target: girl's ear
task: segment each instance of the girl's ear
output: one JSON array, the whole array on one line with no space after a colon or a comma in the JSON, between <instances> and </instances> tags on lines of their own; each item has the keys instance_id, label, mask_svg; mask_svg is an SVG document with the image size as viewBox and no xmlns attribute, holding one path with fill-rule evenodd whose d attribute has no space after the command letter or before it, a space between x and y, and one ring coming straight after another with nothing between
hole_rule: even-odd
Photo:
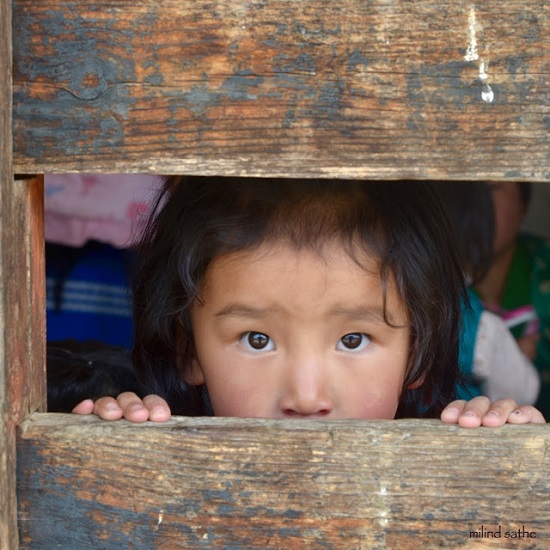
<instances>
[{"instance_id":1,"label":"girl's ear","mask_svg":"<svg viewBox=\"0 0 550 550\"><path fill-rule=\"evenodd\" d=\"M193 359L190 363L183 376L184 380L187 384L195 386L199 386L205 384L205 380L202 368L199 363L197 359Z\"/></svg>"}]
</instances>

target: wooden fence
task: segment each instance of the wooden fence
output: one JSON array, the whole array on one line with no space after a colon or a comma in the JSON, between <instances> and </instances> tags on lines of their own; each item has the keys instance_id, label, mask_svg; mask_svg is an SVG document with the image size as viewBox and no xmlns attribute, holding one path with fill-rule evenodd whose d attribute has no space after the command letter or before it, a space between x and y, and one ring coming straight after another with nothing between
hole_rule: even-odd
<instances>
[{"instance_id":1,"label":"wooden fence","mask_svg":"<svg viewBox=\"0 0 550 550\"><path fill-rule=\"evenodd\" d=\"M45 336L43 190L40 174L59 172L113 172L452 180L471 179L550 181L550 6L537 0L486 1L304 0L157 0L62 1L58 0L0 0L0 548L164 548L550 548L550 433L545 425L469 431L432 421L354 422L302 422L177 418L164 425L141 426L45 413Z\"/></svg>"}]
</instances>

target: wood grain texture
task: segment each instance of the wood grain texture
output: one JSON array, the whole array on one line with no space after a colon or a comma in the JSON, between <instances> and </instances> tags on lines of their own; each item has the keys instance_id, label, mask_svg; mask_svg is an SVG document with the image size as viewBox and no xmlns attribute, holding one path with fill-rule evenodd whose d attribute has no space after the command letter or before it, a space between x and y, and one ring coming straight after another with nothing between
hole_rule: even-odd
<instances>
[{"instance_id":1,"label":"wood grain texture","mask_svg":"<svg viewBox=\"0 0 550 550\"><path fill-rule=\"evenodd\" d=\"M2 181L0 205L0 289L0 414L1 418L0 437L1 474L0 507L0 548L11 550L17 548L15 437L15 427L32 412L46 409L45 340L45 318L43 178L13 180L12 173Z\"/></svg>"},{"instance_id":2,"label":"wood grain texture","mask_svg":"<svg viewBox=\"0 0 550 550\"><path fill-rule=\"evenodd\" d=\"M69 171L390 178L550 180L550 5L540 0L522 0L473 2L469 0L397 2L390 0L343 0L334 4L323 0L193 0L102 0L91 3L84 0L14 0L14 165L17 172L60 172Z\"/></svg>"},{"instance_id":3,"label":"wood grain texture","mask_svg":"<svg viewBox=\"0 0 550 550\"><path fill-rule=\"evenodd\" d=\"M133 425L124 421L112 423L69 415L38 414L25 421L18 430L18 474L19 518L23 548L43 549L198 548L309 548L340 549L495 548L518 548L518 539L505 538L505 533L521 531L532 534L519 547L541 550L550 546L550 432L546 426L467 430L425 420L332 422L175 418L164 425ZM501 540L474 537L481 530L501 529Z\"/></svg>"},{"instance_id":4,"label":"wood grain texture","mask_svg":"<svg viewBox=\"0 0 550 550\"><path fill-rule=\"evenodd\" d=\"M12 62L11 0L0 0L0 550L10 550L17 547L18 536L16 506L15 423L11 415L11 402L9 368L9 354L6 349L9 332L6 328L9 321L9 304L6 292L6 279L5 250L8 245L5 235L8 220L4 217L5 210L9 208L11 188L13 184L12 165L12 88L11 84Z\"/></svg>"},{"instance_id":5,"label":"wood grain texture","mask_svg":"<svg viewBox=\"0 0 550 550\"><path fill-rule=\"evenodd\" d=\"M45 350L46 328L44 225L44 193L43 176L15 180L4 189L7 201L2 203L2 233L4 308L6 319L4 329L6 336L4 343L5 368L9 391L8 415L16 425L33 412L46 410L46 371Z\"/></svg>"}]
</instances>

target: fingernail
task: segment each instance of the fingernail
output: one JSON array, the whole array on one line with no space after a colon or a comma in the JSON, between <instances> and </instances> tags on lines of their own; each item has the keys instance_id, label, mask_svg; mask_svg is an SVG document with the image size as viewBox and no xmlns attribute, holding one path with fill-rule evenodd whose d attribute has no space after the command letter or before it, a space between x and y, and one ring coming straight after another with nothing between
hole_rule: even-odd
<instances>
[{"instance_id":1,"label":"fingernail","mask_svg":"<svg viewBox=\"0 0 550 550\"><path fill-rule=\"evenodd\" d=\"M510 414L518 415L521 415L521 410L517 409L515 410Z\"/></svg>"},{"instance_id":2,"label":"fingernail","mask_svg":"<svg viewBox=\"0 0 550 550\"><path fill-rule=\"evenodd\" d=\"M155 419L161 417L161 419L164 415L164 409L161 407L153 407L150 412L150 417L151 419Z\"/></svg>"},{"instance_id":3,"label":"fingernail","mask_svg":"<svg viewBox=\"0 0 550 550\"><path fill-rule=\"evenodd\" d=\"M487 414L488 416L497 417L499 417L499 413L497 412L498 411L492 410L488 413Z\"/></svg>"}]
</instances>

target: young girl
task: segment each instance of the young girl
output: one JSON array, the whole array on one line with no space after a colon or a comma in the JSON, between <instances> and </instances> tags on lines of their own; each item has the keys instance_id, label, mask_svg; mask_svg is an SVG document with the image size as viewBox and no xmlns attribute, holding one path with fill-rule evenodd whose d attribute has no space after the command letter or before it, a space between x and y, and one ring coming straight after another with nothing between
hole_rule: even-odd
<instances>
[{"instance_id":1,"label":"young girl","mask_svg":"<svg viewBox=\"0 0 550 550\"><path fill-rule=\"evenodd\" d=\"M434 189L429 183L174 177L168 178L141 244L134 288L135 345L132 358L142 378L154 394L142 400L132 393L78 404L75 413L94 413L106 419L126 418L133 421L164 421L172 412L180 414L278 418L375 419L440 416L445 422L471 426L545 421L539 411L531 407L519 407L510 399L493 404L481 396L469 402L453 401L459 373L457 366L461 299L466 299L462 270L449 224Z\"/></svg>"}]
</instances>

